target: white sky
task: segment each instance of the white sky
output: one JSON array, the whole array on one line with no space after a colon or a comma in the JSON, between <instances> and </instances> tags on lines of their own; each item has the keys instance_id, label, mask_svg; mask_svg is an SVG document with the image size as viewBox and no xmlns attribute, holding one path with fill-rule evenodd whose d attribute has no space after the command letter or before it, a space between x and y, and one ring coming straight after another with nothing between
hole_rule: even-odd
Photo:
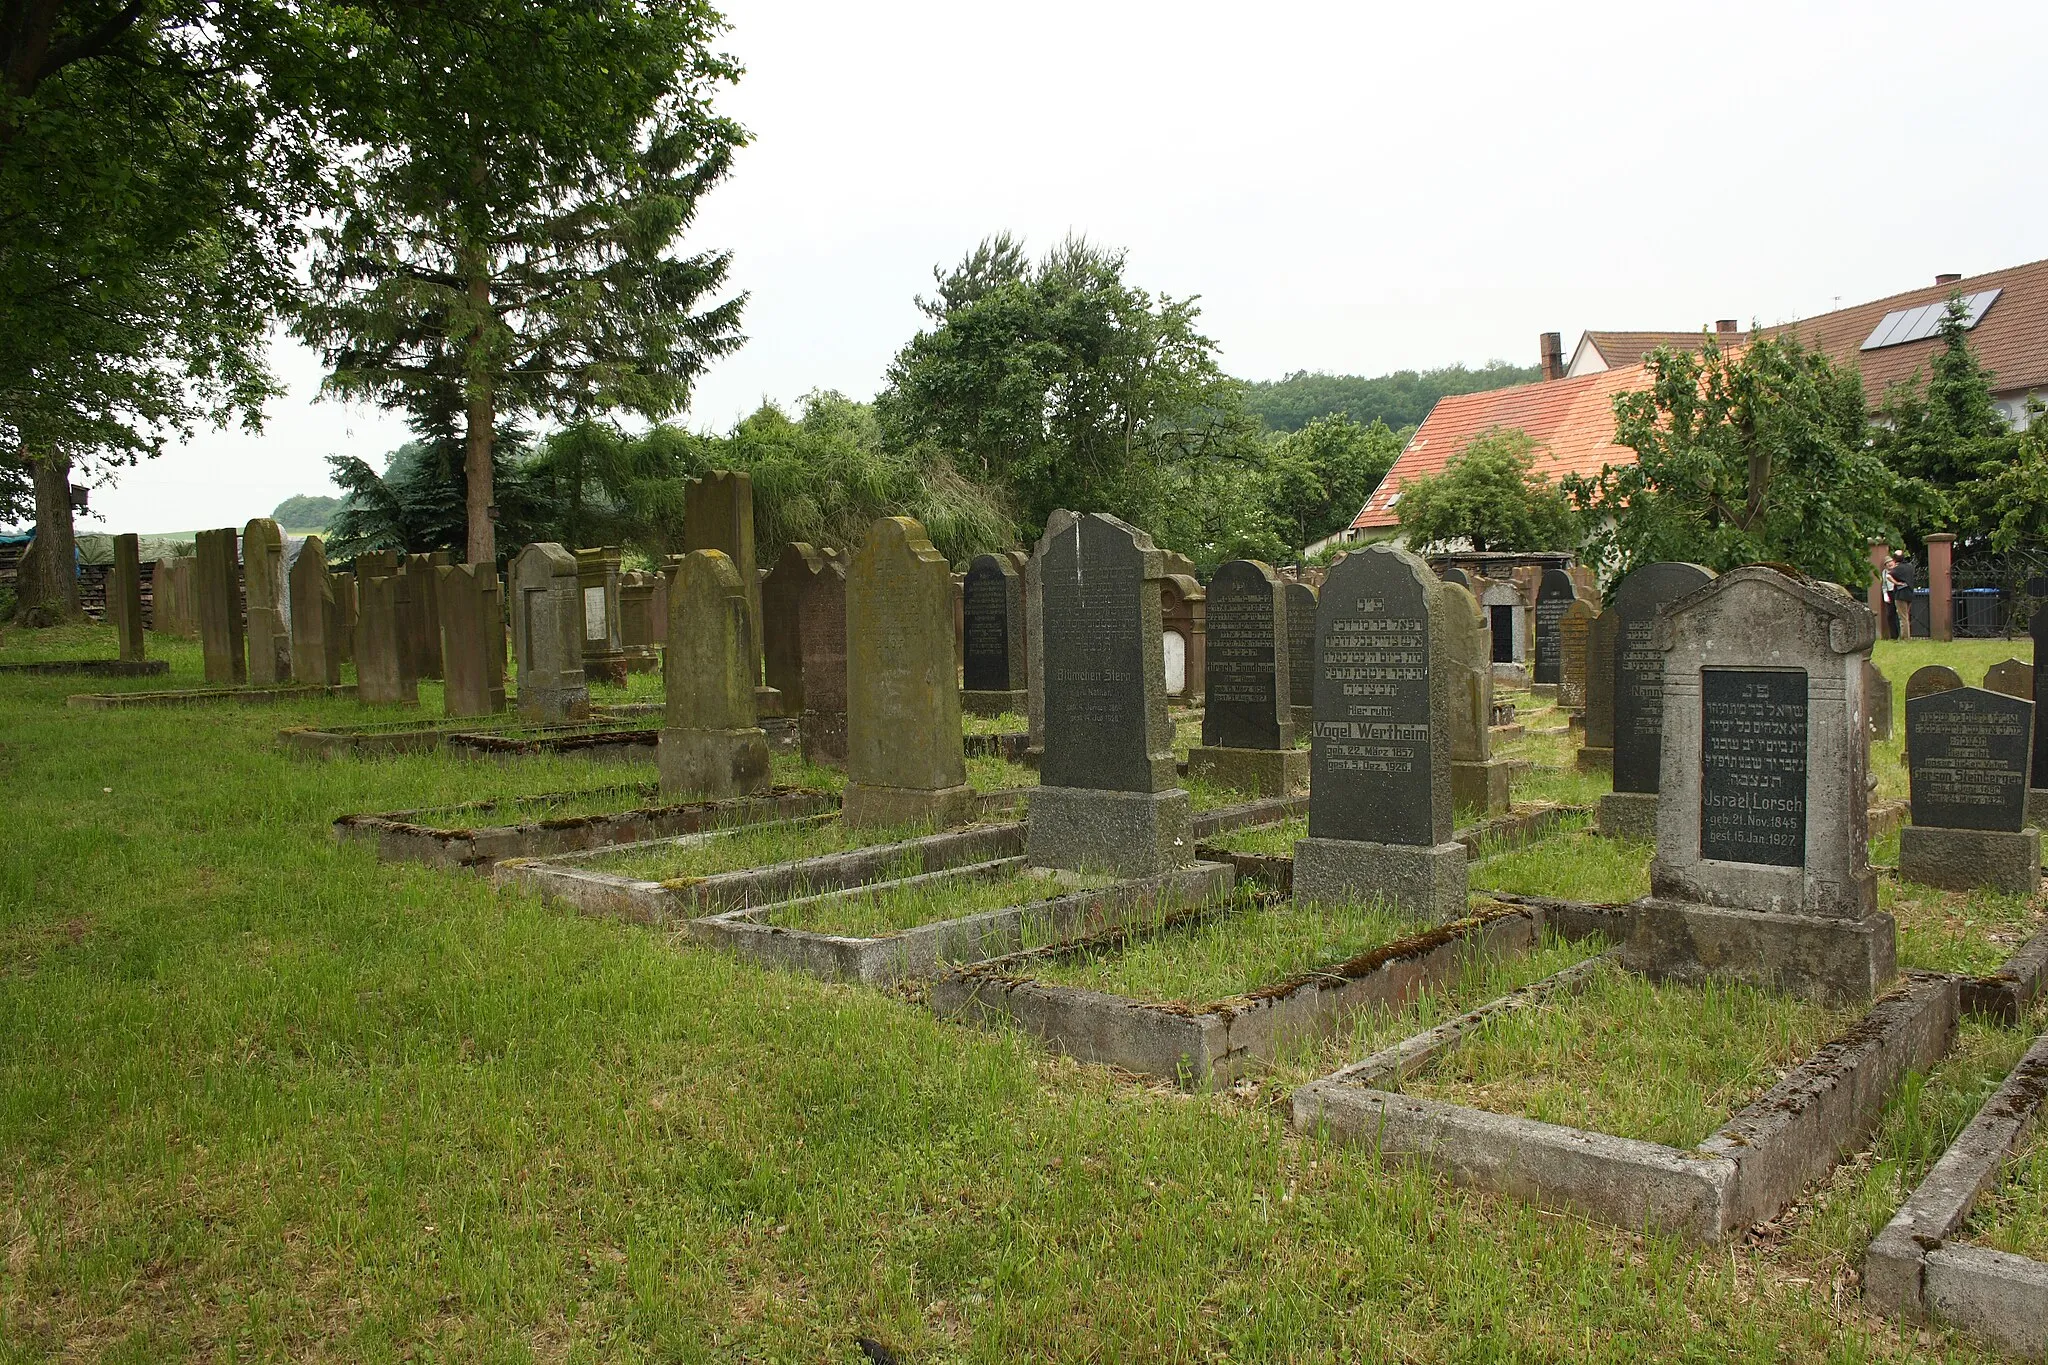
<instances>
[{"instance_id":1,"label":"white sky","mask_svg":"<svg viewBox=\"0 0 2048 1365\"><path fill-rule=\"evenodd\" d=\"M920 324L911 298L986 233L1007 227L1038 251L1072 229L1130 250L1130 278L1155 292L1202 295L1203 323L1233 374L1266 379L1297 369L1366 374L1499 357L1534 364L1539 332L1608 328L1690 328L1720 316L1776 323L1930 283L1938 271L1974 273L2048 256L2048 180L2039 138L2048 5L1988 2L1950 11L1922 4L1490 5L1039 3L1025 5L729 0L729 47L749 69L725 104L756 136L685 245L732 248L750 342L703 380L686 422L720 429L768 396L787 403L814 387L872 396L890 357ZM331 492L323 457L346 450L376 464L405 434L392 416L312 401L320 371L310 352L281 341L275 366L291 387L262 436L209 432L97 492L87 529L164 531L243 523L292 493Z\"/></svg>"}]
</instances>

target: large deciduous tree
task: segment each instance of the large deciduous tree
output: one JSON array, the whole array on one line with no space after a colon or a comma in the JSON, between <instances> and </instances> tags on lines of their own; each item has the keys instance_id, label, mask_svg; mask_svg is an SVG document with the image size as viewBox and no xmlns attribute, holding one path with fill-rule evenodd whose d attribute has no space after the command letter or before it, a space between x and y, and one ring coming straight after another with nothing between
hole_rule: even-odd
<instances>
[{"instance_id":1,"label":"large deciduous tree","mask_svg":"<svg viewBox=\"0 0 2048 1365\"><path fill-rule=\"evenodd\" d=\"M468 560L495 561L493 447L500 422L525 418L576 420L616 409L659 418L683 407L695 375L738 344L739 297L707 303L725 284L728 254L674 252L704 193L726 175L744 131L712 108L713 97L740 73L714 46L724 20L702 0L446 0L438 5L396 8L359 40L351 106L366 111L339 180L340 210L319 235L311 302L294 329L321 350L331 370L326 389L415 413L457 410L462 417Z\"/></svg>"},{"instance_id":2,"label":"large deciduous tree","mask_svg":"<svg viewBox=\"0 0 2048 1365\"><path fill-rule=\"evenodd\" d=\"M1478 551L1554 551L1574 548L1579 538L1579 519L1568 496L1545 477L1532 472L1536 448L1532 438L1517 428L1494 428L1473 439L1438 475L1403 484L1394 508L1408 541L1417 547L1466 540Z\"/></svg>"},{"instance_id":3,"label":"large deciduous tree","mask_svg":"<svg viewBox=\"0 0 2048 1365\"><path fill-rule=\"evenodd\" d=\"M1382 421L1360 424L1339 413L1310 420L1299 429L1270 439L1266 454L1267 503L1274 526L1289 550L1299 556L1309 544L1347 527L1400 454L1404 441Z\"/></svg>"}]
</instances>

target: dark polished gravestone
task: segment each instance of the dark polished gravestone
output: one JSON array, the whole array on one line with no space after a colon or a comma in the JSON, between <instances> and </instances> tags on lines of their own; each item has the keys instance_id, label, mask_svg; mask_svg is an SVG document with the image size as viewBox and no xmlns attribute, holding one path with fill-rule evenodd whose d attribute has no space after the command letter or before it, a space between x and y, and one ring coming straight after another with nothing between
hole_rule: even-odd
<instances>
[{"instance_id":1,"label":"dark polished gravestone","mask_svg":"<svg viewBox=\"0 0 2048 1365\"><path fill-rule=\"evenodd\" d=\"M1622 956L1625 965L1653 977L1686 980L1715 977L1833 1002L1868 1002L1895 976L1896 926L1877 907L1877 881L1868 862L1868 750L1863 689L1877 618L1839 588L1749 564L1667 604L1651 642L1664 655L1662 767L1651 897L1638 903Z\"/></svg>"},{"instance_id":2,"label":"dark polished gravestone","mask_svg":"<svg viewBox=\"0 0 2048 1365\"><path fill-rule=\"evenodd\" d=\"M670 615L663 661L665 708L658 753L660 788L666 798L726 800L765 791L770 783L770 754L755 711L755 679L747 673L753 658L749 599L732 560L720 550L697 550L682 557L670 589Z\"/></svg>"},{"instance_id":3,"label":"dark polished gravestone","mask_svg":"<svg viewBox=\"0 0 2048 1365\"><path fill-rule=\"evenodd\" d=\"M1312 731L1314 708L1314 659L1315 629L1318 601L1317 590L1305 583L1291 582L1286 585L1290 703L1291 717L1297 742L1304 741Z\"/></svg>"},{"instance_id":4,"label":"dark polished gravestone","mask_svg":"<svg viewBox=\"0 0 2048 1365\"><path fill-rule=\"evenodd\" d=\"M1043 617L1044 743L1039 786L1030 798L1026 858L1031 865L1125 876L1150 876L1183 866L1194 858L1190 797L1178 784L1168 715L1161 618L1165 558L1146 534L1109 515L1086 514L1067 521L1056 517L1037 551Z\"/></svg>"},{"instance_id":5,"label":"dark polished gravestone","mask_svg":"<svg viewBox=\"0 0 2048 1365\"><path fill-rule=\"evenodd\" d=\"M517 711L524 719L553 724L586 719L589 713L589 693L582 652L584 621L577 558L559 543L541 542L526 545L512 562L510 572L513 645L517 669ZM359 596L362 581L358 570Z\"/></svg>"},{"instance_id":6,"label":"dark polished gravestone","mask_svg":"<svg viewBox=\"0 0 2048 1365\"><path fill-rule=\"evenodd\" d=\"M1582 745L1578 749L1575 762L1578 770L1592 772L1611 771L1613 765L1614 723L1615 645L1618 617L1611 609L1594 615L1587 628L1585 698Z\"/></svg>"},{"instance_id":7,"label":"dark polished gravestone","mask_svg":"<svg viewBox=\"0 0 2048 1365\"><path fill-rule=\"evenodd\" d=\"M1952 890L1985 888L2030 900L2041 889L2040 831L2027 823L2028 783L2035 716L2033 702L1986 689L1960 687L1910 699L1907 708L1912 823L1901 830L1899 873L1904 880Z\"/></svg>"},{"instance_id":8,"label":"dark polished gravestone","mask_svg":"<svg viewBox=\"0 0 2048 1365\"><path fill-rule=\"evenodd\" d=\"M982 554L971 561L962 585L963 709L974 715L1022 714L1028 708L1028 669L1026 660L1023 580L1008 555Z\"/></svg>"},{"instance_id":9,"label":"dark polished gravestone","mask_svg":"<svg viewBox=\"0 0 2048 1365\"><path fill-rule=\"evenodd\" d=\"M237 531L231 527L196 532L195 539L194 601L203 657L205 681L210 685L242 686L247 684L247 666L245 657Z\"/></svg>"},{"instance_id":10,"label":"dark polished gravestone","mask_svg":"<svg viewBox=\"0 0 2048 1365\"><path fill-rule=\"evenodd\" d=\"M1284 795L1307 787L1309 755L1294 744L1287 588L1268 564L1249 560L1231 560L1219 566L1207 589L1205 704L1201 744L1190 751L1188 774L1259 795Z\"/></svg>"},{"instance_id":11,"label":"dark polished gravestone","mask_svg":"<svg viewBox=\"0 0 2048 1365\"><path fill-rule=\"evenodd\" d=\"M1449 635L1436 620L1442 605L1438 580L1424 561L1404 550L1376 544L1334 565L1320 592L1317 635L1315 724L1308 837L1296 843L1293 892L1300 901L1336 903L1379 897L1405 915L1430 921L1452 920L1465 914L1468 882L1465 850L1453 840Z\"/></svg>"},{"instance_id":12,"label":"dark polished gravestone","mask_svg":"<svg viewBox=\"0 0 2048 1365\"><path fill-rule=\"evenodd\" d=\"M1562 685L1564 679L1564 660L1561 628L1566 612L1578 598L1576 585L1568 571L1558 567L1551 567L1544 570L1537 592L1534 613L1535 654L1532 681L1538 687Z\"/></svg>"},{"instance_id":13,"label":"dark polished gravestone","mask_svg":"<svg viewBox=\"0 0 2048 1365\"><path fill-rule=\"evenodd\" d=\"M1665 653L1655 644L1659 613L1670 603L1714 580L1712 571L1690 563L1664 562L1642 566L1623 578L1615 588L1609 610L1614 617L1613 716L1612 755L1613 791L1602 797L1598 810L1598 830L1605 837L1645 840L1655 838L1663 747Z\"/></svg>"}]
</instances>

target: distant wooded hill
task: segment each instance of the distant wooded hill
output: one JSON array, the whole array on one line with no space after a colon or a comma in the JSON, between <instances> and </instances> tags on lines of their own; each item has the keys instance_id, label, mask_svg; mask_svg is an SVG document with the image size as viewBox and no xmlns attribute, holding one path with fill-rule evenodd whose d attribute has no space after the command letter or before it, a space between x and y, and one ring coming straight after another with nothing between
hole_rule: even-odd
<instances>
[{"instance_id":1,"label":"distant wooded hill","mask_svg":"<svg viewBox=\"0 0 2048 1365\"><path fill-rule=\"evenodd\" d=\"M339 509L342 500L337 496L297 495L286 499L276 506L271 515L281 528L296 531L326 531L333 514Z\"/></svg>"},{"instance_id":2,"label":"distant wooded hill","mask_svg":"<svg viewBox=\"0 0 2048 1365\"><path fill-rule=\"evenodd\" d=\"M1298 371L1276 381L1246 381L1247 403L1270 431L1296 431L1317 417L1338 412L1363 425L1377 419L1398 430L1419 425L1439 397L1536 382L1541 370L1493 361L1475 370L1461 364L1423 371L1403 370L1372 378Z\"/></svg>"}]
</instances>

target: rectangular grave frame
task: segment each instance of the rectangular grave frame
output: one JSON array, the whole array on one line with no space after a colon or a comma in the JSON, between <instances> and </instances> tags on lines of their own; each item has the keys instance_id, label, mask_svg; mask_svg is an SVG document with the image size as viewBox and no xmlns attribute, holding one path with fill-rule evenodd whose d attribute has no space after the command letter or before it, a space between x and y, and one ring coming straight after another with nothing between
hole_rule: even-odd
<instances>
[{"instance_id":1,"label":"rectangular grave frame","mask_svg":"<svg viewBox=\"0 0 2048 1365\"><path fill-rule=\"evenodd\" d=\"M144 659L136 660L97 658L79 658L0 663L0 676L75 675L110 677L160 676L169 672L169 661L161 659Z\"/></svg>"},{"instance_id":2,"label":"rectangular grave frame","mask_svg":"<svg viewBox=\"0 0 2048 1365\"><path fill-rule=\"evenodd\" d=\"M1468 863L1484 860L1483 846L1490 838L1502 841L1508 849L1517 849L1547 839L1554 826L1574 817L1592 818L1592 807L1544 804L1485 819L1455 831L1452 839L1464 847ZM1207 860L1230 862L1239 876L1280 891L1291 891L1293 859L1291 855L1245 853L1206 843L1197 844L1196 856ZM1491 892L1472 892L1493 899L1508 900L1513 898Z\"/></svg>"},{"instance_id":3,"label":"rectangular grave frame","mask_svg":"<svg viewBox=\"0 0 2048 1365\"><path fill-rule=\"evenodd\" d=\"M139 707L171 707L219 703L260 704L310 699L353 699L357 693L354 683L331 686L295 684L275 687L258 687L219 685L182 689L109 693L73 694L67 698L67 705L73 708L97 710L125 709ZM392 705L416 707L417 701Z\"/></svg>"}]
</instances>

